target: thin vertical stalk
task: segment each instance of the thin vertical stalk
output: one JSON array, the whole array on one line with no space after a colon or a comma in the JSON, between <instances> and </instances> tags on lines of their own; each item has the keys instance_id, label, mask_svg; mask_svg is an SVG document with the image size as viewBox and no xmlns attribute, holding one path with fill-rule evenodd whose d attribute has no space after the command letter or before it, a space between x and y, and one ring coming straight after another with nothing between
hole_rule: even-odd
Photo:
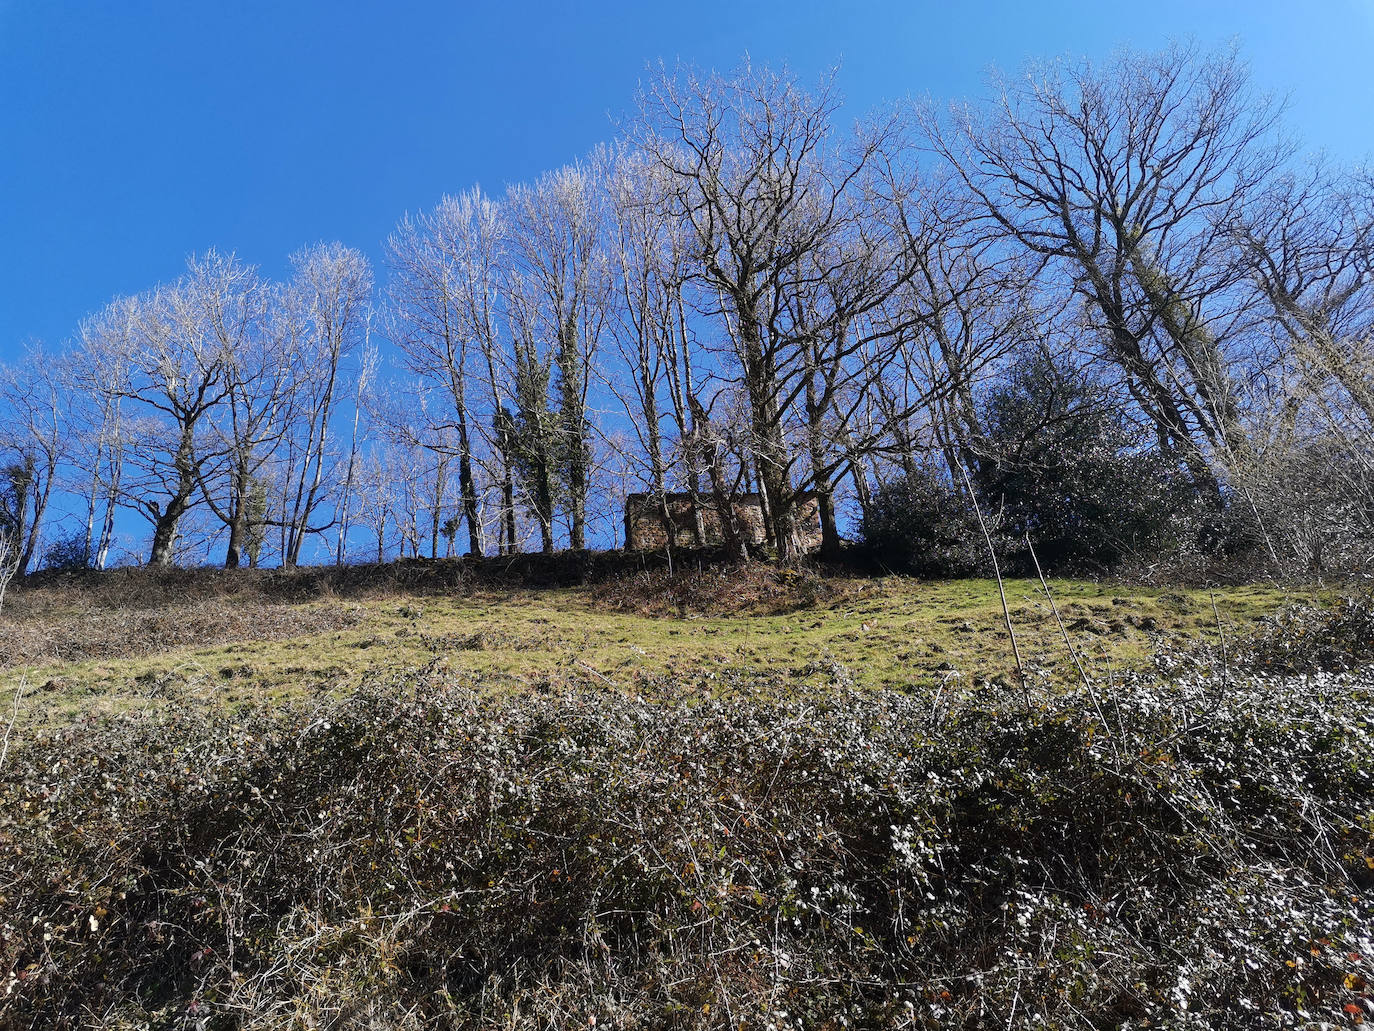
<instances>
[{"instance_id":1,"label":"thin vertical stalk","mask_svg":"<svg viewBox=\"0 0 1374 1031\"><path fill-rule=\"evenodd\" d=\"M1027 711L1031 709L1030 696L1018 642L1011 619L1002 576L992 540L965 468L960 464L960 472L980 526L989 554L998 587L1005 624L1011 644L1023 697Z\"/></svg>"}]
</instances>

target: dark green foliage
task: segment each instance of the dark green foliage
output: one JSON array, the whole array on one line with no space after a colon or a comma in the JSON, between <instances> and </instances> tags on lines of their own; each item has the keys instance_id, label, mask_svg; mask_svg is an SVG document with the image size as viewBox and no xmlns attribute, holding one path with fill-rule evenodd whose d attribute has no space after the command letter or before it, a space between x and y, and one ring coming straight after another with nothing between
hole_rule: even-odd
<instances>
[{"instance_id":1,"label":"dark green foliage","mask_svg":"<svg viewBox=\"0 0 1374 1031\"><path fill-rule=\"evenodd\" d=\"M503 406L497 414L497 433L509 443L511 457L525 489L531 511L539 524L544 552L553 550L552 523L560 488L559 476L562 437L558 415L550 408L548 395L552 374L551 356L540 354L533 340L517 340L514 384L515 390L515 411L511 412Z\"/></svg>"},{"instance_id":2,"label":"dark green foliage","mask_svg":"<svg viewBox=\"0 0 1374 1031\"><path fill-rule=\"evenodd\" d=\"M970 477L1004 573L1034 577L1035 569L1025 542L1028 535L1044 570L1061 574L1099 573L1171 559L1197 545L1200 499L1179 468L1144 442L1096 384L1075 372L1060 369L1045 355L1037 353L1022 361L987 398L987 420L984 435L968 444L974 459ZM943 474L923 470L917 478L901 477L879 486L863 528L864 539L875 558L894 570L930 577L954 577L990 573L987 546L965 486Z\"/></svg>"},{"instance_id":3,"label":"dark green foliage","mask_svg":"<svg viewBox=\"0 0 1374 1031\"><path fill-rule=\"evenodd\" d=\"M23 461L13 462L0 468L0 540L19 542L25 533L35 476L33 460L26 456Z\"/></svg>"},{"instance_id":4,"label":"dark green foliage","mask_svg":"<svg viewBox=\"0 0 1374 1031\"><path fill-rule=\"evenodd\" d=\"M946 578L990 574L987 551L973 510L963 488L955 489L932 471L922 470L914 477L900 477L880 485L873 495L862 525L862 538L873 560L889 570L927 578Z\"/></svg>"},{"instance_id":5,"label":"dark green foliage","mask_svg":"<svg viewBox=\"0 0 1374 1031\"><path fill-rule=\"evenodd\" d=\"M1012 571L1034 575L1023 541L1028 534L1043 567L1058 572L1104 572L1129 562L1175 553L1187 543L1184 514L1197 499L1181 471L1156 449L1148 447L1102 390L1081 374L1057 367L1047 356L1037 353L1022 362L988 400L987 433L975 481L986 511L1000 514L999 529L1009 542Z\"/></svg>"},{"instance_id":6,"label":"dark green foliage","mask_svg":"<svg viewBox=\"0 0 1374 1031\"><path fill-rule=\"evenodd\" d=\"M557 455L560 477L566 487L570 510L571 546L575 549L585 548L585 506L592 461L590 424L586 416L586 398L590 371L582 347L576 315L570 313L562 322L556 363L558 371L557 377L559 436Z\"/></svg>"},{"instance_id":7,"label":"dark green foliage","mask_svg":"<svg viewBox=\"0 0 1374 1031\"><path fill-rule=\"evenodd\" d=\"M54 540L44 551L42 568L46 570L62 571L85 570L91 565L86 532L82 529L72 531Z\"/></svg>"}]
</instances>

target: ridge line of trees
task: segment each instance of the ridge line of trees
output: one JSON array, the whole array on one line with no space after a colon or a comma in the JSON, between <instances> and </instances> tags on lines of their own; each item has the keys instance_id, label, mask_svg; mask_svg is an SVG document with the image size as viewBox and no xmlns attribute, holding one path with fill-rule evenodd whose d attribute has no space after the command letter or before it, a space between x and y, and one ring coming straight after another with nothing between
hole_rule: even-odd
<instances>
[{"instance_id":1,"label":"ridge line of trees","mask_svg":"<svg viewBox=\"0 0 1374 1031\"><path fill-rule=\"evenodd\" d=\"M502 554L609 543L625 493L641 489L661 499L682 490L698 502L685 536L704 541L703 509L714 506L728 550L741 560L752 550L729 499L747 489L762 496L768 550L787 561L800 554L799 498L816 494L826 554L856 525L894 556L905 539L928 556L957 552L959 488L967 475L1008 540L1031 535L1052 565L1102 567L1156 555L1257 553L1280 572L1368 568L1374 520L1374 174L1303 157L1283 135L1279 106L1255 94L1238 53L1179 47L1033 67L973 105L893 107L847 124L834 74L809 87L789 72L746 65L728 76L659 67L620 138L567 166L492 196L475 187L401 219L384 246L380 290L364 255L339 243L310 246L293 257L287 282L270 282L235 255L193 255L177 282L113 302L84 321L60 354L33 347L0 374L0 564L17 574L45 565L105 566L132 515L148 524L147 562L162 566L222 548L226 566L345 560L357 554Z\"/></svg>"}]
</instances>

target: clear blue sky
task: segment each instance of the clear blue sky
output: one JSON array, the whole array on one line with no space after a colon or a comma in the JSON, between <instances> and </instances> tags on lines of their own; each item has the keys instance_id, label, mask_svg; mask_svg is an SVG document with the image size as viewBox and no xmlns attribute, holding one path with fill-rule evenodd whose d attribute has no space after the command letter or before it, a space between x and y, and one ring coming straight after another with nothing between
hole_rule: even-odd
<instances>
[{"instance_id":1,"label":"clear blue sky","mask_svg":"<svg viewBox=\"0 0 1374 1031\"><path fill-rule=\"evenodd\" d=\"M1105 55L1119 43L1148 48L1188 35L1209 46L1238 38L1260 86L1291 99L1289 124L1309 144L1351 161L1373 152L1374 0L1113 3L1099 2L811 2L529 3L183 0L100 2L0 0L0 360L31 338L60 344L82 316L115 296L176 277L187 254L215 245L281 275L288 253L307 242L337 238L373 256L399 215L478 182L492 190L567 161L612 135L649 61L678 59L726 70L748 52L756 61L785 62L808 76L842 61L841 86L855 112L907 96L977 95L991 66L1013 71L1030 57Z\"/></svg>"}]
</instances>

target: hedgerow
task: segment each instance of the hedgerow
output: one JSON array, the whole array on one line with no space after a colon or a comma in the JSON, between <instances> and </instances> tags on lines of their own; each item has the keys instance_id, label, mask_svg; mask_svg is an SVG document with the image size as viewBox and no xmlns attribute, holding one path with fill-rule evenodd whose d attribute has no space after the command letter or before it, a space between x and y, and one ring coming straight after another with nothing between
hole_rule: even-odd
<instances>
[{"instance_id":1,"label":"hedgerow","mask_svg":"<svg viewBox=\"0 0 1374 1031\"><path fill-rule=\"evenodd\" d=\"M1373 1019L1374 894L1374 689L1357 674L1140 676L1026 703L991 686L962 695L845 691L788 701L747 688L691 706L607 692L494 699L473 683L431 669L327 705L224 714L198 710L81 724L25 742L0 771L0 1024L11 1028L558 1027L1309 1027Z\"/></svg>"}]
</instances>

